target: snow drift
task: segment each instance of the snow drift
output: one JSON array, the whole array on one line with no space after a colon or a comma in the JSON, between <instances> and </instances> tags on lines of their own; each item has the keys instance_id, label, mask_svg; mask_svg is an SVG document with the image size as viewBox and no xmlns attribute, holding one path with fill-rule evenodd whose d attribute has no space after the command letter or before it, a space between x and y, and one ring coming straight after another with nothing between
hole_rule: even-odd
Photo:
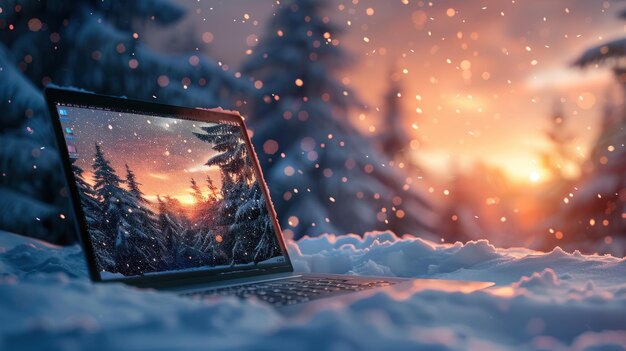
<instances>
[{"instance_id":1,"label":"snow drift","mask_svg":"<svg viewBox=\"0 0 626 351\"><path fill-rule=\"evenodd\" d=\"M344 308L323 311L309 318L292 320L281 316L270 308L253 301L241 301L231 298L210 302L192 300L154 291L144 291L118 284L94 285L89 282L81 250L76 246L62 248L7 233L0 233L0 350L44 349L49 350L87 349L91 350L218 349L291 350L295 349L314 350L382 349L413 350L424 348L440 350L476 349L567 349L582 350L601 349L626 350L626 260L610 256L586 255L565 252L558 248L548 254L524 249L498 249L484 240L463 244L439 244L411 237L398 238L393 233L369 233L362 238L355 236L305 238L288 246L297 270L306 271L452 279L473 279L497 282L497 287L471 294L424 291L402 298L381 293L359 300Z\"/></svg>"}]
</instances>

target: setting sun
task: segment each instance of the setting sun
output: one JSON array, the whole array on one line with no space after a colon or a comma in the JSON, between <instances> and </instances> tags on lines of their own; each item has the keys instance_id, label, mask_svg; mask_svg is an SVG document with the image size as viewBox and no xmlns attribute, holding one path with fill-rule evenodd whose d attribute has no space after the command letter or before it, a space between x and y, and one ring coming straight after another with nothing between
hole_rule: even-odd
<instances>
[{"instance_id":1,"label":"setting sun","mask_svg":"<svg viewBox=\"0 0 626 351\"><path fill-rule=\"evenodd\" d=\"M184 194L180 195L172 196L176 199L182 204L188 206L194 205L196 202L194 198L191 194Z\"/></svg>"},{"instance_id":2,"label":"setting sun","mask_svg":"<svg viewBox=\"0 0 626 351\"><path fill-rule=\"evenodd\" d=\"M539 182L541 180L541 176L539 172L537 171L532 171L529 175L529 180L532 182Z\"/></svg>"}]
</instances>

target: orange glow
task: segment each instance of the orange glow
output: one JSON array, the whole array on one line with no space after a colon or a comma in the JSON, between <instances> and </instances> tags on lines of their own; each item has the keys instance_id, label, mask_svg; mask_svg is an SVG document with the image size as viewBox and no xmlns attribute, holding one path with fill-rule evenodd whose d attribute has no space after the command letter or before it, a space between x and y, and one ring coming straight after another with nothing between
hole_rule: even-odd
<instances>
[{"instance_id":1,"label":"orange glow","mask_svg":"<svg viewBox=\"0 0 626 351\"><path fill-rule=\"evenodd\" d=\"M541 176L539 172L537 171L532 171L529 176L530 181L533 182L537 182L541 180Z\"/></svg>"},{"instance_id":2,"label":"orange glow","mask_svg":"<svg viewBox=\"0 0 626 351\"><path fill-rule=\"evenodd\" d=\"M171 196L181 202L181 204L188 206L194 205L196 202L192 195L188 194L183 194L185 195L179 195Z\"/></svg>"},{"instance_id":3,"label":"orange glow","mask_svg":"<svg viewBox=\"0 0 626 351\"><path fill-rule=\"evenodd\" d=\"M491 288L487 290L490 294L500 297L509 298L515 296L515 289L510 286L505 286L503 287Z\"/></svg>"}]
</instances>

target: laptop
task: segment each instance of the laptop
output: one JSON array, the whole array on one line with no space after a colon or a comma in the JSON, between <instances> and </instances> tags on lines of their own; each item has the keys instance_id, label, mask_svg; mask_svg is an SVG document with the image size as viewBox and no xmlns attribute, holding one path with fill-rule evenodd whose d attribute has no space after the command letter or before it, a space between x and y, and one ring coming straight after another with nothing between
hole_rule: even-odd
<instances>
[{"instance_id":1,"label":"laptop","mask_svg":"<svg viewBox=\"0 0 626 351\"><path fill-rule=\"evenodd\" d=\"M227 296L247 298L276 307L283 313L292 314L325 308L385 290L394 295L426 289L439 289L468 292L488 287L493 283L302 273L295 272L243 117L234 112L180 107L48 87L45 92L62 161L77 228L92 281L100 283L120 282L138 287L157 289L197 299L209 299Z\"/></svg>"}]
</instances>

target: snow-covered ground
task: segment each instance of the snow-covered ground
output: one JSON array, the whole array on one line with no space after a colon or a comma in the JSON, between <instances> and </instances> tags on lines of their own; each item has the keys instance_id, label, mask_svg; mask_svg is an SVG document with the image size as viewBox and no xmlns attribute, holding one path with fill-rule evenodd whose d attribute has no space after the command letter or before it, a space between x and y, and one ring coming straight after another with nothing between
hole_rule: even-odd
<instances>
[{"instance_id":1,"label":"snow-covered ground","mask_svg":"<svg viewBox=\"0 0 626 351\"><path fill-rule=\"evenodd\" d=\"M305 320L288 320L269 308L254 302L244 302L229 298L211 302L196 301L153 291L142 291L119 284L93 285L89 282L81 251L77 246L60 248L7 233L0 233L0 350L221 350L347 350L378 349L393 350L522 349L626 350L626 260L609 256L591 256L564 252L558 248L547 254L524 249L497 249L484 240L465 244L443 245L408 237L400 239L389 233L369 233L362 239L356 236L324 236L289 244L295 266L302 271L326 272L494 281L499 285L490 289L469 294L422 290L409 297L396 297L381 293L359 300L344 308L324 311Z\"/></svg>"}]
</instances>

